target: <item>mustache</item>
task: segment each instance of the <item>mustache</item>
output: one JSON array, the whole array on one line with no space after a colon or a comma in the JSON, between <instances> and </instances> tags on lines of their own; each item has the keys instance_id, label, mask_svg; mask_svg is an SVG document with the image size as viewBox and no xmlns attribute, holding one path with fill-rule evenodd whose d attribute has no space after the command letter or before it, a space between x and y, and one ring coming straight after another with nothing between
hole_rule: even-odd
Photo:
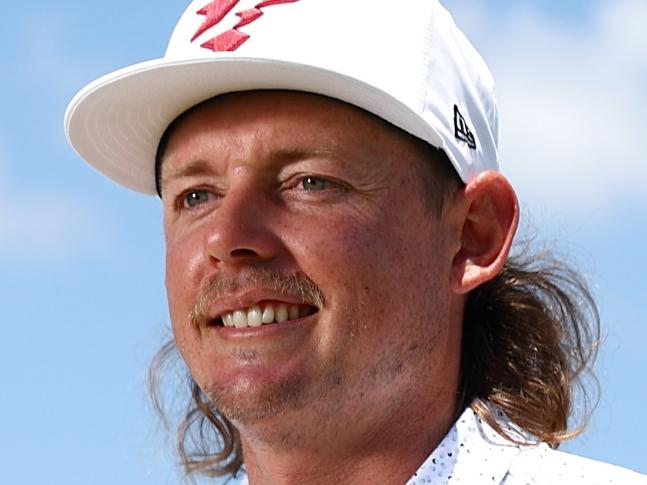
<instances>
[{"instance_id":1,"label":"mustache","mask_svg":"<svg viewBox=\"0 0 647 485\"><path fill-rule=\"evenodd\" d=\"M302 273L290 273L264 268L249 268L236 274L217 274L211 277L203 287L189 316L189 321L192 326L203 326L209 323L208 308L213 301L242 290L259 287L288 296L297 298L306 303L311 304L320 309L324 306L325 300L322 290L306 275Z\"/></svg>"}]
</instances>

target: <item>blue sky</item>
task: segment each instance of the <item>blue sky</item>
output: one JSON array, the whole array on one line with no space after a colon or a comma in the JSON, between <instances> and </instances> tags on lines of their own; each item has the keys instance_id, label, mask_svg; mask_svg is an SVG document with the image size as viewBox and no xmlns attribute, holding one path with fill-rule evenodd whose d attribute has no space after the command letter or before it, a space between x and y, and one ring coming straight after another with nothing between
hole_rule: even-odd
<instances>
[{"instance_id":1,"label":"blue sky","mask_svg":"<svg viewBox=\"0 0 647 485\"><path fill-rule=\"evenodd\" d=\"M163 278L164 255L159 201L120 188L91 170L67 147L62 130L63 111L71 96L87 82L110 70L162 55L172 27L186 5L182 2L68 1L37 0L26 4L6 4L0 25L3 72L0 84L0 303L3 309L0 369L4 389L0 403L0 482L15 484L171 484L179 481L168 439L152 419L145 388L148 361L169 332ZM537 233L541 242L571 256L589 277L600 303L606 337L598 368L603 394L589 431L566 449L647 473L646 447L647 358L642 346L647 339L646 283L647 251L647 47L647 4L642 0L573 1L447 0L446 4L491 65L497 79L502 123L501 150L504 170L518 189L523 205L523 231Z\"/></svg>"}]
</instances>

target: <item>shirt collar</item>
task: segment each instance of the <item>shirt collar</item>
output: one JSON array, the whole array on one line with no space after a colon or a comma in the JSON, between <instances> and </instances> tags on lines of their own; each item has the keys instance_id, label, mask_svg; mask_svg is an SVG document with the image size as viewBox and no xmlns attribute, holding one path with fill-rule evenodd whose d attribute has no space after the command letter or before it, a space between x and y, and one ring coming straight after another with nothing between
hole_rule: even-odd
<instances>
[{"instance_id":1,"label":"shirt collar","mask_svg":"<svg viewBox=\"0 0 647 485\"><path fill-rule=\"evenodd\" d=\"M520 446L505 439L468 407L457 420L445 437L406 485L470 484L474 483L499 485L507 473L511 464L520 452ZM522 440L529 438L508 422L504 414L492 405L485 404L493 409L501 426L514 436Z\"/></svg>"}]
</instances>

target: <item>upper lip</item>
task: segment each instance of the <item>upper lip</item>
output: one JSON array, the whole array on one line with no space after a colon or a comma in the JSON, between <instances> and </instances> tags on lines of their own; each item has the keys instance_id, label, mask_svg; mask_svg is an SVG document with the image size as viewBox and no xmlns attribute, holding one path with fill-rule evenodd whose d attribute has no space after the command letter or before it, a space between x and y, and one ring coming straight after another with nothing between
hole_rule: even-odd
<instances>
[{"instance_id":1,"label":"upper lip","mask_svg":"<svg viewBox=\"0 0 647 485\"><path fill-rule=\"evenodd\" d=\"M226 313L251 307L263 301L274 301L287 304L298 304L316 307L315 303L305 301L300 297L263 289L254 289L216 299L209 305L207 315L210 321L216 320Z\"/></svg>"}]
</instances>

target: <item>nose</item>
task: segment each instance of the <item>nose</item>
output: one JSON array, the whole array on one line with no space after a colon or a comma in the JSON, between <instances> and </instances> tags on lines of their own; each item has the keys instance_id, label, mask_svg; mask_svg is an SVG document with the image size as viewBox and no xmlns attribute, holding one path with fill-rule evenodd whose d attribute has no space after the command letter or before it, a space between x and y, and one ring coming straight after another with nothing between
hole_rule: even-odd
<instances>
[{"instance_id":1,"label":"nose","mask_svg":"<svg viewBox=\"0 0 647 485\"><path fill-rule=\"evenodd\" d=\"M205 251L208 258L217 262L233 266L268 261L276 256L280 248L281 242L278 236L272 229L270 201L251 190L238 190L229 190L212 216L205 235Z\"/></svg>"}]
</instances>

